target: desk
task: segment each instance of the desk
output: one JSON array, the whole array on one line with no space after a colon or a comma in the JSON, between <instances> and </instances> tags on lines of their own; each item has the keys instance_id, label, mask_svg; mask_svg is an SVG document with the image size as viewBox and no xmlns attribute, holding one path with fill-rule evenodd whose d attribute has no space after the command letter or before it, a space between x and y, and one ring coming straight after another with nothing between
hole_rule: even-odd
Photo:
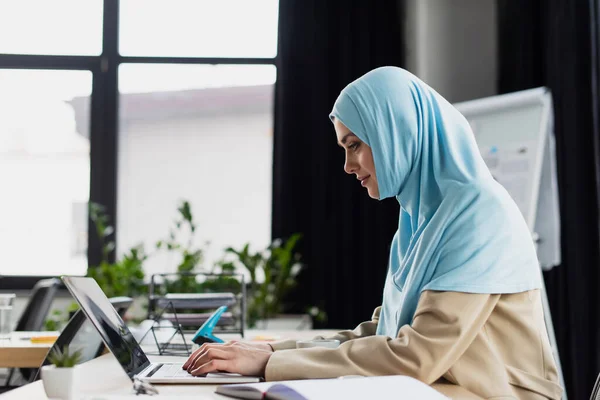
<instances>
[{"instance_id":1,"label":"desk","mask_svg":"<svg viewBox=\"0 0 600 400\"><path fill-rule=\"evenodd\" d=\"M45 343L33 343L29 340L23 340L23 338L29 338L33 336L43 336L54 335L58 336L59 332L11 332L11 339L0 339L0 368L37 368L41 365L53 343L49 342Z\"/></svg>"},{"instance_id":2,"label":"desk","mask_svg":"<svg viewBox=\"0 0 600 400\"><path fill-rule=\"evenodd\" d=\"M132 393L132 383L113 355L109 353L79 366L79 399L93 400L112 399L126 400L155 399L167 398L181 400L207 400L214 399L225 400L230 398L214 393L218 385L200 384L176 385L156 385L159 391L159 396L141 397ZM0 395L0 400L18 400L47 399L42 382L38 381ZM297 339L307 339L317 336L329 336L337 331L298 331L276 332L254 331L247 331L247 338L266 335ZM437 390L454 400L480 400L482 399L457 386L445 383L437 383L432 386ZM159 356L149 356L150 362L184 362L187 357Z\"/></svg>"},{"instance_id":3,"label":"desk","mask_svg":"<svg viewBox=\"0 0 600 400\"><path fill-rule=\"evenodd\" d=\"M137 396L132 393L132 383L112 354L106 354L80 366L80 385L87 390L80 390L78 399L93 400L138 400L147 398L151 400L157 399L198 400L225 400L231 398L215 394L217 386L208 384L170 385L156 385L159 391L159 396ZM42 382L38 381L0 395L0 400L18 400L47 399ZM460 387L445 383L436 383L432 387L454 400L483 400ZM186 358L176 357L150 357L151 362L183 362Z\"/></svg>"},{"instance_id":4,"label":"desk","mask_svg":"<svg viewBox=\"0 0 600 400\"><path fill-rule=\"evenodd\" d=\"M79 366L80 388L80 398L88 397L100 400L100 395L120 395L124 398L141 399L132 393L132 383L112 354L107 354L85 363ZM228 399L215 393L217 385L203 385L199 384L179 385L170 385L156 385L160 393L159 396L147 397L151 399L159 399L163 397L173 398L176 394L178 400L185 400L188 396L197 400L212 399ZM264 337L268 336L282 338L309 339L315 336L327 336L338 332L329 330L283 331L272 332L249 330L245 333L248 340L258 336ZM47 399L42 382L38 381L0 395L0 400L16 400ZM148 356L151 362L184 362L187 357L159 356ZM145 351L156 350L156 347L150 348L143 346Z\"/></svg>"},{"instance_id":5,"label":"desk","mask_svg":"<svg viewBox=\"0 0 600 400\"><path fill-rule=\"evenodd\" d=\"M134 399L147 398L136 396L132 391L132 383L112 354L107 354L85 363L79 367L80 387L78 399L90 398L101 400L101 395L121 395L123 399ZM158 399L162 397L174 398L175 394L181 400L180 396L193 396L196 400L213 399L227 399L215 393L217 385L203 385L199 384L181 385L170 385L156 385L159 391L159 396L148 397L148 399ZM41 380L0 395L0 400L18 400L47 399ZM148 356L152 362L184 362L186 358L182 357L160 356Z\"/></svg>"}]
</instances>

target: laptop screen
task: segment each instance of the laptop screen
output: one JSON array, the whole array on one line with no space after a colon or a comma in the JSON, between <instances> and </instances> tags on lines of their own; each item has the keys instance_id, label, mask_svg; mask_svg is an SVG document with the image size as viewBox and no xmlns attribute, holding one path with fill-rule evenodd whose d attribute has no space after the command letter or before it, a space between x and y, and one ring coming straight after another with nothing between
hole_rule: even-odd
<instances>
[{"instance_id":1,"label":"laptop screen","mask_svg":"<svg viewBox=\"0 0 600 400\"><path fill-rule=\"evenodd\" d=\"M86 315L97 330L106 345L111 351L131 379L145 369L150 363L143 351L119 315L97 283L93 278L79 277L62 277L63 281Z\"/></svg>"}]
</instances>

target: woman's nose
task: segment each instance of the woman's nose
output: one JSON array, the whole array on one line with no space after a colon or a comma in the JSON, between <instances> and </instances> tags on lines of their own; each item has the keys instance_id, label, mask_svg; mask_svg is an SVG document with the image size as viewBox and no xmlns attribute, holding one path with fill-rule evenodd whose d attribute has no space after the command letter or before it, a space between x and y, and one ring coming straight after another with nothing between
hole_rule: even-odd
<instances>
[{"instance_id":1,"label":"woman's nose","mask_svg":"<svg viewBox=\"0 0 600 400\"><path fill-rule=\"evenodd\" d=\"M347 157L346 157L344 165L344 170L347 174L351 174L355 172L357 167L355 162Z\"/></svg>"}]
</instances>

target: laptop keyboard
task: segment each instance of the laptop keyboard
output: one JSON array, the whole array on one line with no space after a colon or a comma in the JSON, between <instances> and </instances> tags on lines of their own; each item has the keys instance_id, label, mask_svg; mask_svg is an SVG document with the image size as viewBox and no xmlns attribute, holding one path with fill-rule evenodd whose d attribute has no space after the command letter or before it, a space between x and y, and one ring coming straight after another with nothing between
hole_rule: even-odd
<instances>
[{"instance_id":1,"label":"laptop keyboard","mask_svg":"<svg viewBox=\"0 0 600 400\"><path fill-rule=\"evenodd\" d=\"M164 364L151 376L154 378L178 378L193 377L189 372L181 368L182 364Z\"/></svg>"}]
</instances>

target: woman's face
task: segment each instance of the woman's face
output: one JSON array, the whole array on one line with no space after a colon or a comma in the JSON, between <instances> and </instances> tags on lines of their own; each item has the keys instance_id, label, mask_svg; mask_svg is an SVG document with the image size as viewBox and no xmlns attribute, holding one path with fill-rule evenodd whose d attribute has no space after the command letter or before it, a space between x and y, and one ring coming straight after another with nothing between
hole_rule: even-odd
<instances>
[{"instance_id":1,"label":"woman's face","mask_svg":"<svg viewBox=\"0 0 600 400\"><path fill-rule=\"evenodd\" d=\"M371 149L367 144L363 142L355 135L343 124L336 117L333 121L338 143L345 151L345 158L344 171L349 174L354 174L360 182L362 186L366 188L370 197L374 199L379 199L379 192L374 163Z\"/></svg>"}]
</instances>

